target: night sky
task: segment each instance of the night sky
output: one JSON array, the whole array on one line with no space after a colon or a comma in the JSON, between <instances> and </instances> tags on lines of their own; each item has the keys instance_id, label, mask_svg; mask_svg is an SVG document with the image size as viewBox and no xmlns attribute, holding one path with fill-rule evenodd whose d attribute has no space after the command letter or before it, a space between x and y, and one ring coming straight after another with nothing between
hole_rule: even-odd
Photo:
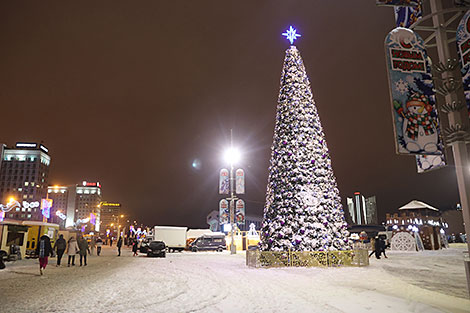
<instances>
[{"instance_id":1,"label":"night sky","mask_svg":"<svg viewBox=\"0 0 470 313\"><path fill-rule=\"evenodd\" d=\"M0 141L12 147L17 141L44 142L51 154L50 184L75 184L84 180L101 182L104 200L121 202L127 213L140 222L151 225L183 225L193 227L207 227L206 216L212 210L218 209L218 171L223 165L223 150L229 143L229 128L233 128L235 145L244 153L240 166L245 169L247 178L247 215L262 215L282 63L289 42L280 34L293 24L302 36L296 44L302 55L325 132L343 202L357 190L367 196L376 195L380 220L410 200L419 199L441 208L451 207L459 201L454 167L417 175L414 157L396 155L395 150L383 44L385 36L394 26L393 9L375 7L375 1L326 0L280 1L215 1L1 1L0 6L0 100L1 107ZM196 158L201 162L200 170L190 166Z\"/></svg>"}]
</instances>

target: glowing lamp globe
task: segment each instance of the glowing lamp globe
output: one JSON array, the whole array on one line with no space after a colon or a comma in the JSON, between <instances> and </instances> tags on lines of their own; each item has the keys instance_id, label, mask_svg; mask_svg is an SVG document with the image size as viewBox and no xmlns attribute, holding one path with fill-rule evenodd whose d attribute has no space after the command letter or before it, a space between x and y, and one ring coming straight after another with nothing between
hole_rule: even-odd
<instances>
[{"instance_id":1,"label":"glowing lamp globe","mask_svg":"<svg viewBox=\"0 0 470 313\"><path fill-rule=\"evenodd\" d=\"M225 161L230 164L234 164L238 162L239 161L241 157L240 153L237 149L232 147L226 150L224 156Z\"/></svg>"}]
</instances>

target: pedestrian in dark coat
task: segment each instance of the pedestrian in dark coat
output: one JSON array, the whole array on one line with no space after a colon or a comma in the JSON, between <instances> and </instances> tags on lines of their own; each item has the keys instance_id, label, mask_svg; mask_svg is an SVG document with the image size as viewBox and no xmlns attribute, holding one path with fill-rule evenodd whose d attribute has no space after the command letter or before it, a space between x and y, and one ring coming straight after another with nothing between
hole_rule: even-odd
<instances>
[{"instance_id":1,"label":"pedestrian in dark coat","mask_svg":"<svg viewBox=\"0 0 470 313\"><path fill-rule=\"evenodd\" d=\"M85 238L81 237L80 236L78 243L80 259L80 266L82 266L82 262L84 259L84 266L87 266L87 251L89 254L89 249L87 240Z\"/></svg>"},{"instance_id":2,"label":"pedestrian in dark coat","mask_svg":"<svg viewBox=\"0 0 470 313\"><path fill-rule=\"evenodd\" d=\"M389 258L386 255L385 251L388 246L385 241L384 239L380 238L380 250L379 257L383 252L384 257L387 258Z\"/></svg>"},{"instance_id":3,"label":"pedestrian in dark coat","mask_svg":"<svg viewBox=\"0 0 470 313\"><path fill-rule=\"evenodd\" d=\"M138 239L134 240L132 248L133 253L133 257L134 256L138 255L137 250L138 252L138 240L136 240Z\"/></svg>"},{"instance_id":4,"label":"pedestrian in dark coat","mask_svg":"<svg viewBox=\"0 0 470 313\"><path fill-rule=\"evenodd\" d=\"M121 254L121 249L123 242L123 241L122 237L119 237L119 239L117 243L118 252L118 256L122 255Z\"/></svg>"},{"instance_id":5,"label":"pedestrian in dark coat","mask_svg":"<svg viewBox=\"0 0 470 313\"><path fill-rule=\"evenodd\" d=\"M369 257L375 254L376 258L379 259L382 252L382 245L381 240L377 235L374 239L373 245L374 249L369 255Z\"/></svg>"},{"instance_id":6,"label":"pedestrian in dark coat","mask_svg":"<svg viewBox=\"0 0 470 313\"><path fill-rule=\"evenodd\" d=\"M43 275L43 271L46 267L48 263L48 257L53 255L53 249L50 242L50 238L46 235L42 235L40 239L36 248L36 254L38 255L39 259L40 271L40 275Z\"/></svg>"},{"instance_id":7,"label":"pedestrian in dark coat","mask_svg":"<svg viewBox=\"0 0 470 313\"><path fill-rule=\"evenodd\" d=\"M57 262L56 266L60 266L62 257L66 249L66 244L67 246L65 239L64 240L62 233L57 240L54 245L54 249L57 253Z\"/></svg>"}]
</instances>

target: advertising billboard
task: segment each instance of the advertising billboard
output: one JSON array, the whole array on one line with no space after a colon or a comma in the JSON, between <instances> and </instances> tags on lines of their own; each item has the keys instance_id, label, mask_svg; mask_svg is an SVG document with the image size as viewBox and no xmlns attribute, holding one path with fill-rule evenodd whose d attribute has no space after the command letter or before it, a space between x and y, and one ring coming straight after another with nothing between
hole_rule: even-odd
<instances>
[{"instance_id":1,"label":"advertising billboard","mask_svg":"<svg viewBox=\"0 0 470 313\"><path fill-rule=\"evenodd\" d=\"M41 199L41 208L42 214L45 218L49 219L50 217L50 210L52 206L53 200L51 199Z\"/></svg>"}]
</instances>

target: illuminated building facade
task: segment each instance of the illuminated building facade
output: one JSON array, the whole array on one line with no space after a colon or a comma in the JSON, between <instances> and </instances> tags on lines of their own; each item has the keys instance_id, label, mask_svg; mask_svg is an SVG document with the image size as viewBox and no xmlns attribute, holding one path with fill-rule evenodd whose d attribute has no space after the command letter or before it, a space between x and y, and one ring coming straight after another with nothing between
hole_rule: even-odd
<instances>
[{"instance_id":1,"label":"illuminated building facade","mask_svg":"<svg viewBox=\"0 0 470 313\"><path fill-rule=\"evenodd\" d=\"M377 216L377 211L376 198L377 197L373 196L366 198L359 192L355 192L353 198L347 198L347 202L349 214L354 225L368 225L370 224L375 225L378 223Z\"/></svg>"},{"instance_id":2,"label":"illuminated building facade","mask_svg":"<svg viewBox=\"0 0 470 313\"><path fill-rule=\"evenodd\" d=\"M49 151L43 144L24 142L17 142L14 148L9 148L2 144L0 151L1 155L0 178L0 203L5 204L12 199L18 201L21 205L10 211L5 213L5 218L21 220L42 220L42 216L39 203L47 197L47 192L49 169L51 159L49 155Z\"/></svg>"},{"instance_id":3,"label":"illuminated building facade","mask_svg":"<svg viewBox=\"0 0 470 313\"><path fill-rule=\"evenodd\" d=\"M53 200L51 211L51 215L50 222L58 224L62 227L65 227L65 223L68 205L68 200L69 188L65 186L52 186L54 187L48 186L48 198Z\"/></svg>"},{"instance_id":4,"label":"illuminated building facade","mask_svg":"<svg viewBox=\"0 0 470 313\"><path fill-rule=\"evenodd\" d=\"M49 186L48 191L50 199L57 200L53 202L53 214L57 215L57 211L59 211L65 215L65 226L70 227L74 226L79 227L85 226L87 231L100 231L100 215L101 211L100 204L102 200L101 190L101 186L99 182L91 182L83 181L83 183L79 185L63 186Z\"/></svg>"},{"instance_id":5,"label":"illuminated building facade","mask_svg":"<svg viewBox=\"0 0 470 313\"><path fill-rule=\"evenodd\" d=\"M115 203L111 202L103 201L100 206L101 211L100 209L101 214L100 217L101 225L101 229L110 228L112 224L117 226L120 221L119 216L121 213L121 204L119 203Z\"/></svg>"}]
</instances>

